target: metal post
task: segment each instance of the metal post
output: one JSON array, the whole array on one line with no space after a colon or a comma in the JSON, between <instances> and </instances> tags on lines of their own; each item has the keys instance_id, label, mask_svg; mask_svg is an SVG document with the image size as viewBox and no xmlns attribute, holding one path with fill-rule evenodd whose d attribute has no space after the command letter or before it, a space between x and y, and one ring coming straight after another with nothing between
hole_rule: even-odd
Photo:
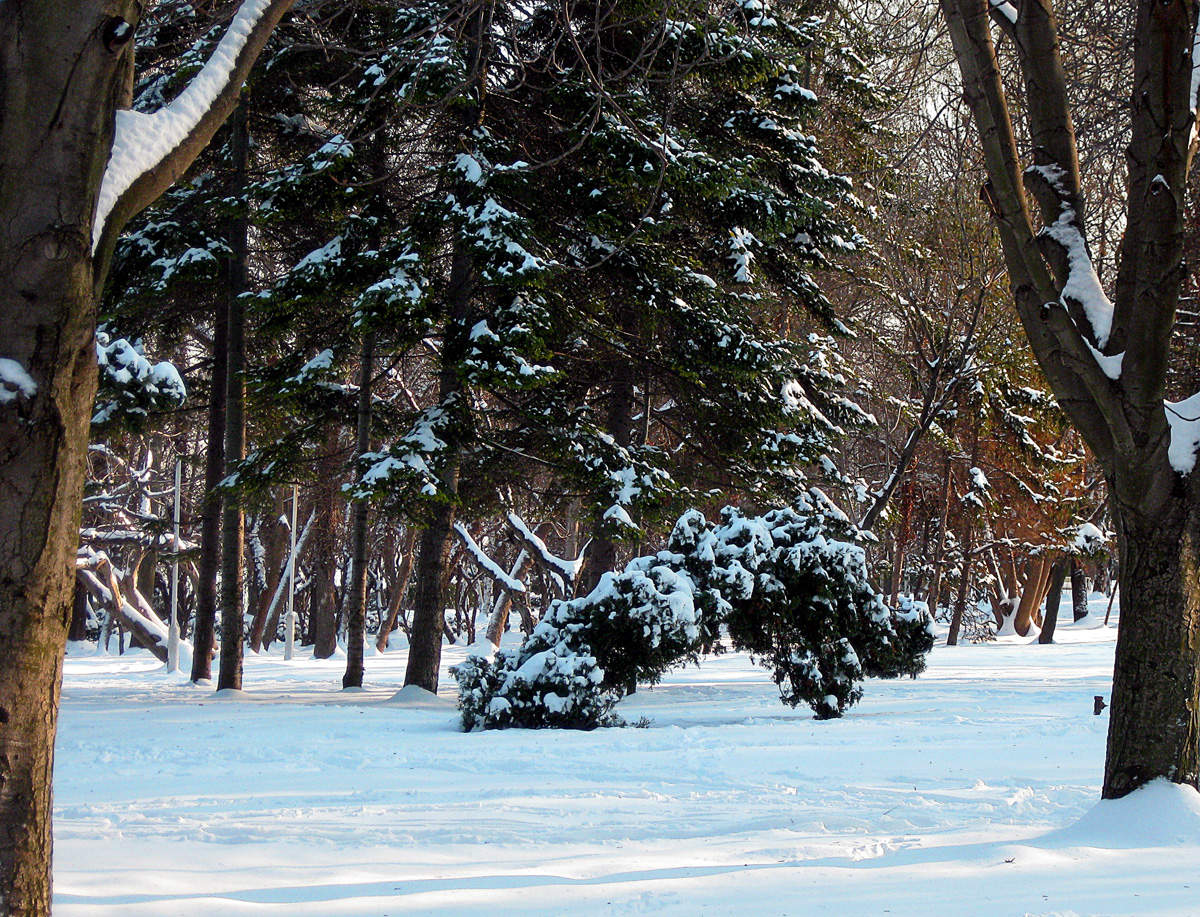
<instances>
[{"instance_id":1,"label":"metal post","mask_svg":"<svg viewBox=\"0 0 1200 917\"><path fill-rule=\"evenodd\" d=\"M173 525L174 539L174 558L172 562L170 605L168 628L168 650L167 670L172 673L179 669L179 644L180 640L178 614L178 592L180 537L181 471L181 457L177 455L175 460Z\"/></svg>"},{"instance_id":2,"label":"metal post","mask_svg":"<svg viewBox=\"0 0 1200 917\"><path fill-rule=\"evenodd\" d=\"M297 523L298 485L294 484L292 497L290 535L291 545L288 562L288 602L285 623L285 660L292 660L294 652L295 626L296 621L294 608Z\"/></svg>"}]
</instances>

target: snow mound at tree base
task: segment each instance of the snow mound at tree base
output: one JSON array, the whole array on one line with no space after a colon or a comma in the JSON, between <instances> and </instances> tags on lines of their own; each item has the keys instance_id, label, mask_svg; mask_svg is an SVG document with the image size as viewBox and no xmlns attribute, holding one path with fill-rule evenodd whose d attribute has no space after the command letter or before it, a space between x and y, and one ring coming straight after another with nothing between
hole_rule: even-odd
<instances>
[{"instance_id":1,"label":"snow mound at tree base","mask_svg":"<svg viewBox=\"0 0 1200 917\"><path fill-rule=\"evenodd\" d=\"M410 684L403 687L386 702L388 706L398 706L412 709L451 710L455 708L455 703L449 699L443 698L414 684Z\"/></svg>"},{"instance_id":2,"label":"snow mound at tree base","mask_svg":"<svg viewBox=\"0 0 1200 917\"><path fill-rule=\"evenodd\" d=\"M1100 801L1074 824L1046 835L1038 841L1038 846L1050 848L1081 847L1128 849L1188 845L1200 846L1200 792L1190 786L1176 784L1160 778L1119 799Z\"/></svg>"}]
</instances>

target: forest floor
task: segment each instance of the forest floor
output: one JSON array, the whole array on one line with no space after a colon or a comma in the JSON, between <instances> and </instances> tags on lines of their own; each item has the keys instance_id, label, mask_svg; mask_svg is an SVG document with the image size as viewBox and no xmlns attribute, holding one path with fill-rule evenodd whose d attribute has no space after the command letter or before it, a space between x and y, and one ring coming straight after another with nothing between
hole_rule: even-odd
<instances>
[{"instance_id":1,"label":"forest floor","mask_svg":"<svg viewBox=\"0 0 1200 917\"><path fill-rule=\"evenodd\" d=\"M1093 716L1093 694L1109 695L1115 628L1101 626L1105 604L1097 595L1089 620L1059 626L1057 645L1041 646L1022 638L933 650L927 673L915 680L867 682L864 699L841 720L821 722L783 707L767 674L740 653L713 658L623 702L621 714L650 726L585 732L459 732L449 676L439 697L403 691L404 651L368 656L366 690L341 692L342 661L284 660L276 653L246 659L245 694L225 698L168 673L148 654L105 655L74 645L67 659L55 783L55 914L85 915L316 915L640 913L840 915L1194 915L1200 912L1200 793L1157 783L1120 802L1098 802L1108 714ZM461 660L463 649L450 646L444 663Z\"/></svg>"}]
</instances>

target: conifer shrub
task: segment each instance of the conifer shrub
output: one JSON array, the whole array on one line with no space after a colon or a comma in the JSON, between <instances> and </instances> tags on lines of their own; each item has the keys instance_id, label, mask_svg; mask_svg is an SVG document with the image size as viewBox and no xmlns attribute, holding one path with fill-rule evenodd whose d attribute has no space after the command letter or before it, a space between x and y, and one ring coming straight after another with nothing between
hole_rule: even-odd
<instances>
[{"instance_id":1,"label":"conifer shrub","mask_svg":"<svg viewBox=\"0 0 1200 917\"><path fill-rule=\"evenodd\" d=\"M792 505L754 517L726 507L717 526L692 509L677 521L664 551L633 559L621 573L608 573L587 597L553 603L533 633L516 650L498 652L493 662L474 658L455 668L464 728L590 728L621 723L613 711L620 698L637 682L655 683L669 670L718 647L722 626L733 648L749 651L772 674L784 704L809 704L818 719L838 717L862 697L862 678L920 674L933 641L928 615L914 608L891 611L869 582L863 534L818 490L802 494Z\"/></svg>"}]
</instances>

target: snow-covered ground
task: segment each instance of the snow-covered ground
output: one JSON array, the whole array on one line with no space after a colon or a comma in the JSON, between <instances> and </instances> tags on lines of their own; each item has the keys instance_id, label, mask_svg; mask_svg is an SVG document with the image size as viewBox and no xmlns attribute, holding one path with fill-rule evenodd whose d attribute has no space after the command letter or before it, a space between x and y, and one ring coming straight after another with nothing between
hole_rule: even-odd
<instances>
[{"instance_id":1,"label":"snow-covered ground","mask_svg":"<svg viewBox=\"0 0 1200 917\"><path fill-rule=\"evenodd\" d=\"M766 674L741 655L726 655L676 674L622 704L626 719L649 718L650 726L591 732L458 732L450 678L437 699L410 690L396 696L404 672L404 652L367 657L368 689L352 693L339 691L342 662L267 656L247 659L244 696L221 697L168 674L146 653L104 657L75 648L67 661L55 787L56 915L317 915L639 913L841 915L1200 915L1200 793L1156 784L1121 802L1098 803L1107 716L1092 716L1093 694L1108 695L1115 627L1100 627L1105 604L1097 598L1089 621L1058 627L1059 644L1042 647L1014 637L993 644L935 649L921 679L868 683L865 699L842 720L819 722L782 706ZM447 647L447 666L462 658L462 649Z\"/></svg>"}]
</instances>

